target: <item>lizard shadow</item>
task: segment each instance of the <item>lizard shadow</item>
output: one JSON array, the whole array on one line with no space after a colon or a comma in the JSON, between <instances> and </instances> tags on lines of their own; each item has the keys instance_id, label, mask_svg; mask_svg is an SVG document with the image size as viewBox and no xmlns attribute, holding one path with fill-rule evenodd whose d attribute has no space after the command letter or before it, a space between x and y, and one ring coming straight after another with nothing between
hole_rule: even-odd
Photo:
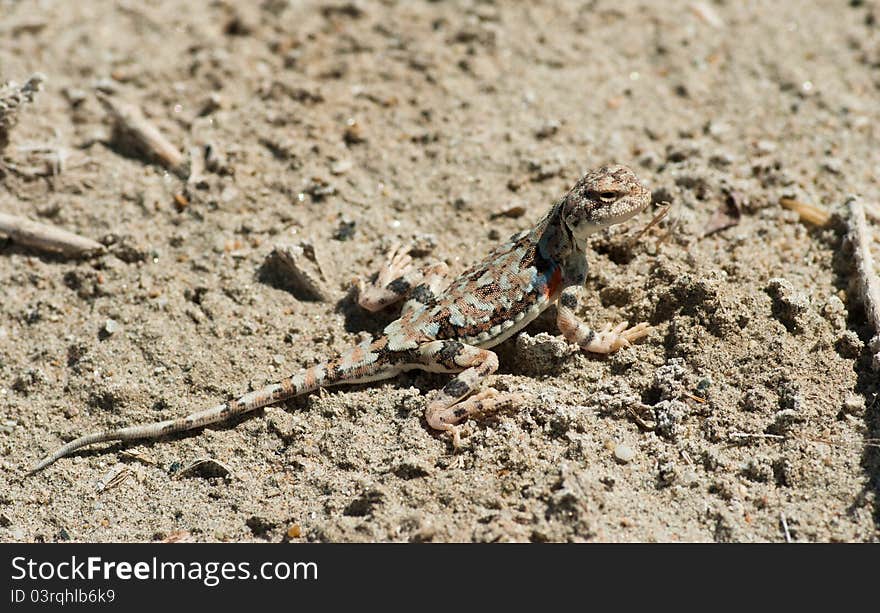
<instances>
[{"instance_id":1,"label":"lizard shadow","mask_svg":"<svg viewBox=\"0 0 880 613\"><path fill-rule=\"evenodd\" d=\"M379 336L387 325L400 317L400 310L399 305L390 306L377 312L371 312L359 306L357 302L357 290L352 286L347 293L334 304L334 312L341 314L344 319L343 323L345 331L350 333L367 332L374 337Z\"/></svg>"},{"instance_id":2,"label":"lizard shadow","mask_svg":"<svg viewBox=\"0 0 880 613\"><path fill-rule=\"evenodd\" d=\"M117 155L124 158L141 163L145 163L156 167L163 171L165 170L165 166L155 153L149 150L128 132L124 129L114 125L111 131L104 138L96 140L94 144L100 144Z\"/></svg>"},{"instance_id":3,"label":"lizard shadow","mask_svg":"<svg viewBox=\"0 0 880 613\"><path fill-rule=\"evenodd\" d=\"M270 286L275 289L289 293L297 300L303 302L320 302L320 299L306 290L299 284L292 279L290 275L281 270L276 258L267 258L258 268L256 272L256 277L259 282Z\"/></svg>"}]
</instances>

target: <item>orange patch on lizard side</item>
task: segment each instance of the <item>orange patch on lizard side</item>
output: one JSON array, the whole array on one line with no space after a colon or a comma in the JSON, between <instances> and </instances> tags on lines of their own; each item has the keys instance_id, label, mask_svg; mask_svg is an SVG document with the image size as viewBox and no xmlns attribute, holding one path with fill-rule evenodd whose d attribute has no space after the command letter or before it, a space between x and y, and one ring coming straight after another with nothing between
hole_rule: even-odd
<instances>
[{"instance_id":1,"label":"orange patch on lizard side","mask_svg":"<svg viewBox=\"0 0 880 613\"><path fill-rule=\"evenodd\" d=\"M561 268L557 267L553 271L552 275L548 281L544 293L547 298L555 297L561 289L562 277Z\"/></svg>"}]
</instances>

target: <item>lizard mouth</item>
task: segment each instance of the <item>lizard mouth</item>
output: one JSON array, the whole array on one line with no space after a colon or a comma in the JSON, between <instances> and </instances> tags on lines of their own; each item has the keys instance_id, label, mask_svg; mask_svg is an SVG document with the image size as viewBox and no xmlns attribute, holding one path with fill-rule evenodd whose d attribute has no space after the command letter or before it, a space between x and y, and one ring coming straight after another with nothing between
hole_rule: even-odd
<instances>
[{"instance_id":1,"label":"lizard mouth","mask_svg":"<svg viewBox=\"0 0 880 613\"><path fill-rule=\"evenodd\" d=\"M623 207L623 211L615 215L609 216L605 221L608 225L621 223L630 219L646 209L650 204L652 200L651 192L645 186L641 186L640 192L629 197L625 203L627 206Z\"/></svg>"}]
</instances>

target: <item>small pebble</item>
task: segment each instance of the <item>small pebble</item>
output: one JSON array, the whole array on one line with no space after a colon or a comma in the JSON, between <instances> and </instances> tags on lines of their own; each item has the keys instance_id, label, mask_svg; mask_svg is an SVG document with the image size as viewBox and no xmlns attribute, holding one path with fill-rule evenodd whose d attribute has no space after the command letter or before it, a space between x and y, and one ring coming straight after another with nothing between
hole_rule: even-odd
<instances>
[{"instance_id":1,"label":"small pebble","mask_svg":"<svg viewBox=\"0 0 880 613\"><path fill-rule=\"evenodd\" d=\"M823 170L833 174L841 174L843 170L843 162L838 158L832 157L828 157L823 161L822 166Z\"/></svg>"},{"instance_id":2,"label":"small pebble","mask_svg":"<svg viewBox=\"0 0 880 613\"><path fill-rule=\"evenodd\" d=\"M417 234L413 239L409 252L412 257L423 257L431 254L436 249L438 242L435 235L429 233Z\"/></svg>"},{"instance_id":3,"label":"small pebble","mask_svg":"<svg viewBox=\"0 0 880 613\"><path fill-rule=\"evenodd\" d=\"M112 319L107 319L104 325L104 330L107 335L111 335L119 330L119 323Z\"/></svg>"},{"instance_id":4,"label":"small pebble","mask_svg":"<svg viewBox=\"0 0 880 613\"><path fill-rule=\"evenodd\" d=\"M844 400L841 407L842 412L849 415L858 416L863 416L866 410L864 397L850 393Z\"/></svg>"},{"instance_id":5,"label":"small pebble","mask_svg":"<svg viewBox=\"0 0 880 613\"><path fill-rule=\"evenodd\" d=\"M355 119L351 118L346 121L346 127L343 133L343 140L348 145L352 145L362 143L366 141L365 133L363 127Z\"/></svg>"},{"instance_id":6,"label":"small pebble","mask_svg":"<svg viewBox=\"0 0 880 613\"><path fill-rule=\"evenodd\" d=\"M351 238L356 233L356 222L352 220L342 219L339 224L333 235L334 240L345 241Z\"/></svg>"},{"instance_id":7,"label":"small pebble","mask_svg":"<svg viewBox=\"0 0 880 613\"><path fill-rule=\"evenodd\" d=\"M225 203L229 203L235 200L239 197L239 190L231 185L224 188L220 196L221 201Z\"/></svg>"},{"instance_id":8,"label":"small pebble","mask_svg":"<svg viewBox=\"0 0 880 613\"><path fill-rule=\"evenodd\" d=\"M344 174L350 170L353 165L351 161L346 159L334 161L330 168L331 173L335 175L340 175Z\"/></svg>"},{"instance_id":9,"label":"small pebble","mask_svg":"<svg viewBox=\"0 0 880 613\"><path fill-rule=\"evenodd\" d=\"M559 130L562 124L557 120L549 120L540 125L534 132L536 139L545 139L555 135Z\"/></svg>"},{"instance_id":10,"label":"small pebble","mask_svg":"<svg viewBox=\"0 0 880 613\"><path fill-rule=\"evenodd\" d=\"M515 219L523 216L526 212L526 207L520 204L509 204L498 209L491 214L491 218L505 217Z\"/></svg>"},{"instance_id":11,"label":"small pebble","mask_svg":"<svg viewBox=\"0 0 880 613\"><path fill-rule=\"evenodd\" d=\"M626 464L633 460L636 454L634 450L630 447L624 444L618 444L614 449L613 453L616 460L622 464Z\"/></svg>"},{"instance_id":12,"label":"small pebble","mask_svg":"<svg viewBox=\"0 0 880 613\"><path fill-rule=\"evenodd\" d=\"M775 143L771 141L765 140L761 140L756 142L754 146L758 153L763 154L767 154L771 153L775 151L777 147Z\"/></svg>"}]
</instances>

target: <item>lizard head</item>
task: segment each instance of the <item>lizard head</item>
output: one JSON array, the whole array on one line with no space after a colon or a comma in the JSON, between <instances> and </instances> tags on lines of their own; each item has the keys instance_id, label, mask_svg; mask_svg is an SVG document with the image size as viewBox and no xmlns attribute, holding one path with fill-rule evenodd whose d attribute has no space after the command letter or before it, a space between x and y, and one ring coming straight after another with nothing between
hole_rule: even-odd
<instances>
[{"instance_id":1,"label":"lizard head","mask_svg":"<svg viewBox=\"0 0 880 613\"><path fill-rule=\"evenodd\" d=\"M578 242L582 242L589 235L608 226L625 221L647 207L651 201L651 192L641 184L635 174L629 168L619 165L600 167L584 175L563 198L562 211L562 219L569 230Z\"/></svg>"}]
</instances>

